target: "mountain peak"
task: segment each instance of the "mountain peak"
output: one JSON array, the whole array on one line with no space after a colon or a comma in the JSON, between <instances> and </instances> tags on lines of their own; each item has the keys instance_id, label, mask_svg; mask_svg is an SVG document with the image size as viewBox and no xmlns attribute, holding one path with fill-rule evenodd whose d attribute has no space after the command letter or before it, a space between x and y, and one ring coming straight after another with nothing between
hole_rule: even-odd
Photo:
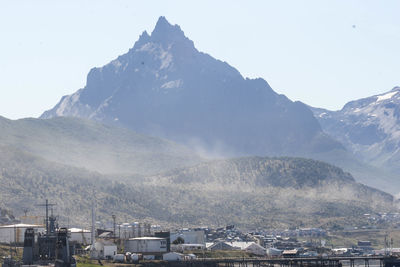
<instances>
[{"instance_id":1,"label":"mountain peak","mask_svg":"<svg viewBox=\"0 0 400 267\"><path fill-rule=\"evenodd\" d=\"M162 27L173 27L173 25L171 25L165 17L166 16L160 16L156 24L155 28Z\"/></svg>"},{"instance_id":2,"label":"mountain peak","mask_svg":"<svg viewBox=\"0 0 400 267\"><path fill-rule=\"evenodd\" d=\"M245 80L236 69L226 63L198 51L191 40L187 38L179 26L170 24L165 17L160 16L150 37L145 31L129 52L101 68L95 69L89 73L86 86L80 91L61 100L52 111L46 112L41 118L49 118L55 116L78 116L127 127L142 133L168 138L187 145L199 147L201 151L209 151L213 154L246 155L252 154L259 155L289 155L296 150L303 152L325 150L333 147L341 149L339 144L324 136L317 121L304 104L294 103L285 97L277 95L263 79ZM274 126L274 131L269 131L270 126Z\"/></svg>"},{"instance_id":3,"label":"mountain peak","mask_svg":"<svg viewBox=\"0 0 400 267\"><path fill-rule=\"evenodd\" d=\"M179 25L174 25L170 24L164 16L159 17L159 18L153 31L151 34L151 38L155 41L159 41L163 42L164 41L171 41L188 40L185 36Z\"/></svg>"}]
</instances>

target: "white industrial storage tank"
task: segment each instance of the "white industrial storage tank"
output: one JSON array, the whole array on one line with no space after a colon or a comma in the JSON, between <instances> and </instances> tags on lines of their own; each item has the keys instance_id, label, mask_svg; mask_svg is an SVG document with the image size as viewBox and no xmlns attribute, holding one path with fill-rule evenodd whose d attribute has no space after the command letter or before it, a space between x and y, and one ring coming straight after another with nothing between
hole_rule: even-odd
<instances>
[{"instance_id":1,"label":"white industrial storage tank","mask_svg":"<svg viewBox=\"0 0 400 267\"><path fill-rule=\"evenodd\" d=\"M125 262L125 255L123 254L116 254L115 256L114 254L113 260L114 262L118 262L121 263Z\"/></svg>"},{"instance_id":2,"label":"white industrial storage tank","mask_svg":"<svg viewBox=\"0 0 400 267\"><path fill-rule=\"evenodd\" d=\"M11 225L6 225L0 226L0 243L4 243L7 244L16 242L17 243L22 243L24 242L24 238L25 230L28 228L33 228L35 232L44 232L45 230L44 226L42 225L30 224L15 224Z\"/></svg>"},{"instance_id":3,"label":"white industrial storage tank","mask_svg":"<svg viewBox=\"0 0 400 267\"><path fill-rule=\"evenodd\" d=\"M167 252L167 242L165 238L149 237L141 237L137 238L131 238L125 241L125 252L142 253L162 253Z\"/></svg>"}]
</instances>

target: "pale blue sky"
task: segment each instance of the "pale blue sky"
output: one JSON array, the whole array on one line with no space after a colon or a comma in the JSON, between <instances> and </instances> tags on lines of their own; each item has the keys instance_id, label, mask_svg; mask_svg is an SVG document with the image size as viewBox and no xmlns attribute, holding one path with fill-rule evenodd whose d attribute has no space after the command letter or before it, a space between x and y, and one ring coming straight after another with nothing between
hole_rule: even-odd
<instances>
[{"instance_id":1,"label":"pale blue sky","mask_svg":"<svg viewBox=\"0 0 400 267\"><path fill-rule=\"evenodd\" d=\"M247 77L261 77L267 80L276 92L284 94L293 100L300 100L310 105L332 109L339 109L348 101L387 91L400 84L400 1L336 0L294 1L232 1L181 1L75 0L56 1L52 0L0 0L0 115L9 118L36 117L56 104L63 95L72 93L85 85L87 74L92 67L101 66L130 49L142 31L151 32L159 16L163 15L173 24L178 24L199 50L210 54L215 58L226 61Z\"/></svg>"}]
</instances>

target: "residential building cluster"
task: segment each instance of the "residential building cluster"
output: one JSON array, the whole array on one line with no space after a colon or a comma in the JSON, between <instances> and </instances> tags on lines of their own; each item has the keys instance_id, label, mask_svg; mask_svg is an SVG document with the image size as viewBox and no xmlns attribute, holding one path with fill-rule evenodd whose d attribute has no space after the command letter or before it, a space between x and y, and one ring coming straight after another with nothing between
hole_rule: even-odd
<instances>
[{"instance_id":1,"label":"residential building cluster","mask_svg":"<svg viewBox=\"0 0 400 267\"><path fill-rule=\"evenodd\" d=\"M114 220L114 224L110 224L106 227L96 227L95 240L92 240L92 234L90 230L79 228L69 228L70 242L75 245L75 253L86 253L99 260L107 259L119 262L133 262L143 259L185 260L203 256L207 252L209 256L213 251L241 251L258 257L314 257L328 255L359 255L388 254L387 249L374 250L370 241L361 240L349 248L336 248L328 247L325 240L329 235L326 230L319 228L303 228L279 230L260 230L244 232L232 225L219 228L202 227L198 228L186 228L164 231L161 226L138 222L117 224ZM0 226L0 243L11 244L24 244L24 233L27 228L31 228L38 233L45 231L44 225L20 223ZM386 214L385 218L396 218L395 214ZM390 249L394 253L400 249Z\"/></svg>"}]
</instances>

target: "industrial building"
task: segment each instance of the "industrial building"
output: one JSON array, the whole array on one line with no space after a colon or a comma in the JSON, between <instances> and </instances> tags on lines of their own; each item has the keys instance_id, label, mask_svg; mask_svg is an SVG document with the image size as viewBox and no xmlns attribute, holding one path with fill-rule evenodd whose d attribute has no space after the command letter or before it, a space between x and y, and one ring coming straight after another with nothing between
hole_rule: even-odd
<instances>
[{"instance_id":1,"label":"industrial building","mask_svg":"<svg viewBox=\"0 0 400 267\"><path fill-rule=\"evenodd\" d=\"M185 244L205 244L205 234L204 230L181 230L175 233L171 233L170 237L171 243L172 243L180 237L182 239L183 239Z\"/></svg>"},{"instance_id":2,"label":"industrial building","mask_svg":"<svg viewBox=\"0 0 400 267\"><path fill-rule=\"evenodd\" d=\"M91 231L83 229L77 228L71 228L69 229L70 235L70 242L75 242L86 245L91 244Z\"/></svg>"},{"instance_id":3,"label":"industrial building","mask_svg":"<svg viewBox=\"0 0 400 267\"><path fill-rule=\"evenodd\" d=\"M163 253L167 252L167 242L165 238L151 237L141 237L137 238L131 238L125 241L125 252L137 253L146 254L160 255Z\"/></svg>"}]
</instances>

